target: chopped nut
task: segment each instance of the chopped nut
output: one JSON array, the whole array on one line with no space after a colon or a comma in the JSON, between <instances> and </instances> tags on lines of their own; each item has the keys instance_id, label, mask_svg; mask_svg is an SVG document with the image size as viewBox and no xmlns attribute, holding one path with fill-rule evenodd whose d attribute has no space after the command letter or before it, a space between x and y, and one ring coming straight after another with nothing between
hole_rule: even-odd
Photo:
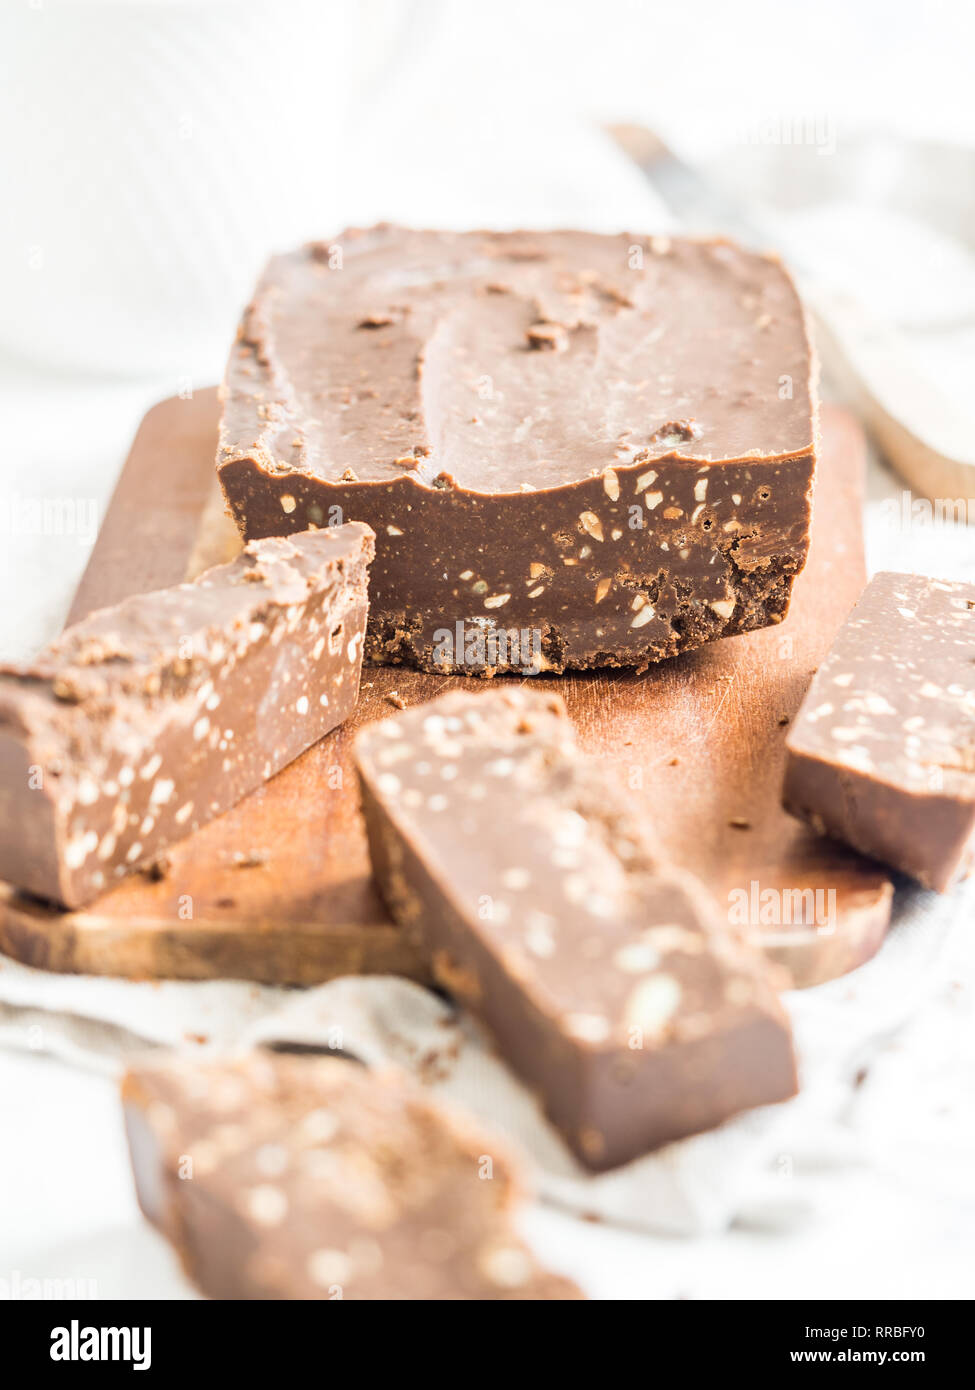
<instances>
[{"instance_id":1,"label":"chopped nut","mask_svg":"<svg viewBox=\"0 0 975 1390\"><path fill-rule=\"evenodd\" d=\"M83 700L84 692L76 683L65 677L59 676L52 682L52 692L57 699L65 702L77 703Z\"/></svg>"},{"instance_id":2,"label":"chopped nut","mask_svg":"<svg viewBox=\"0 0 975 1390\"><path fill-rule=\"evenodd\" d=\"M288 1209L287 1199L283 1191L268 1185L261 1185L251 1190L246 1196L245 1205L247 1213L256 1224L269 1227L278 1225L283 1221Z\"/></svg>"},{"instance_id":3,"label":"chopped nut","mask_svg":"<svg viewBox=\"0 0 975 1390\"><path fill-rule=\"evenodd\" d=\"M699 438L702 432L694 420L679 420L669 422L657 429L651 437L651 442L665 445L671 447Z\"/></svg>"},{"instance_id":4,"label":"chopped nut","mask_svg":"<svg viewBox=\"0 0 975 1390\"><path fill-rule=\"evenodd\" d=\"M593 512L589 511L585 511L580 514L579 521L584 531L599 542L603 542L604 538L602 524L600 518Z\"/></svg>"},{"instance_id":5,"label":"chopped nut","mask_svg":"<svg viewBox=\"0 0 975 1390\"><path fill-rule=\"evenodd\" d=\"M603 470L602 476L604 489L608 497L614 501L618 500L620 493L620 487L617 473L612 468L607 468Z\"/></svg>"},{"instance_id":6,"label":"chopped nut","mask_svg":"<svg viewBox=\"0 0 975 1390\"><path fill-rule=\"evenodd\" d=\"M657 974L646 979L636 986L628 998L625 1011L625 1020L628 1026L640 1028L645 1034L661 1034L679 1006L682 994L680 983L672 976L665 974Z\"/></svg>"},{"instance_id":7,"label":"chopped nut","mask_svg":"<svg viewBox=\"0 0 975 1390\"><path fill-rule=\"evenodd\" d=\"M636 492L642 492L654 482L656 481L657 473L655 470L648 470L636 478Z\"/></svg>"},{"instance_id":8,"label":"chopped nut","mask_svg":"<svg viewBox=\"0 0 975 1390\"><path fill-rule=\"evenodd\" d=\"M569 342L567 331L563 325L552 323L540 322L530 326L526 334L530 348L536 350L564 351L568 348Z\"/></svg>"}]
</instances>

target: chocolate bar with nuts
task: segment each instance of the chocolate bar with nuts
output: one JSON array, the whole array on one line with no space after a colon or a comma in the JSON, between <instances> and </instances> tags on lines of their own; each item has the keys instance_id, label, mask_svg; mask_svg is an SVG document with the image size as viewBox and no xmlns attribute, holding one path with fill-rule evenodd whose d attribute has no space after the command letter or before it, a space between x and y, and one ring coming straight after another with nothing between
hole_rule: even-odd
<instances>
[{"instance_id":1,"label":"chocolate bar with nuts","mask_svg":"<svg viewBox=\"0 0 975 1390\"><path fill-rule=\"evenodd\" d=\"M481 675L619 666L639 668L718 638L781 622L807 554L817 426L812 359L802 306L782 264L729 243L572 232L451 233L378 226L272 260L244 317L227 369L218 472L230 509L245 538L287 533L299 526L363 519L377 532L365 656L370 661Z\"/></svg>"},{"instance_id":2,"label":"chocolate bar with nuts","mask_svg":"<svg viewBox=\"0 0 975 1390\"><path fill-rule=\"evenodd\" d=\"M945 891L975 866L975 585L886 571L869 583L815 676L787 742L784 805L818 830L898 869L937 891Z\"/></svg>"},{"instance_id":3,"label":"chocolate bar with nuts","mask_svg":"<svg viewBox=\"0 0 975 1390\"><path fill-rule=\"evenodd\" d=\"M374 550L370 528L358 524L254 542L234 561L203 573L195 582L128 599L114 608L99 610L69 629L27 665L0 669L0 877L25 890L71 907L83 906L127 873L156 861L161 850L236 803L348 717L357 698L367 604L367 567Z\"/></svg>"},{"instance_id":4,"label":"chocolate bar with nuts","mask_svg":"<svg viewBox=\"0 0 975 1390\"><path fill-rule=\"evenodd\" d=\"M673 1140L713 1127L737 1111L790 1097L797 1082L789 1028L764 958L715 917L716 909L693 879L661 866L643 828L633 823L607 774L580 755L561 699L518 688L478 695L456 692L365 729L355 741L374 874L392 914L426 949L438 980L487 1024L507 1061L541 1097L546 1111L580 1159L592 1169L610 1168Z\"/></svg>"},{"instance_id":5,"label":"chocolate bar with nuts","mask_svg":"<svg viewBox=\"0 0 975 1390\"><path fill-rule=\"evenodd\" d=\"M138 1197L146 1216L173 1242L188 1275L205 1295L218 1299L562 1300L582 1297L571 1282L542 1269L512 1228L511 1209L518 1194L509 1161L492 1139L434 1104L396 1072L370 1072L353 1061L257 1053L239 1059L211 1061L177 1058L132 1069L123 1082L124 1112Z\"/></svg>"}]
</instances>

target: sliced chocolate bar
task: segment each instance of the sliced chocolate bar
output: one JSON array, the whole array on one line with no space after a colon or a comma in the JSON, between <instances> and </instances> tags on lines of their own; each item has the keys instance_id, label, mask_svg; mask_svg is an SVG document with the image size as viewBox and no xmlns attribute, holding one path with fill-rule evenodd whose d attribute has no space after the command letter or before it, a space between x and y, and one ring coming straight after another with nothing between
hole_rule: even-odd
<instances>
[{"instance_id":1,"label":"sliced chocolate bar","mask_svg":"<svg viewBox=\"0 0 975 1390\"><path fill-rule=\"evenodd\" d=\"M971 871L975 858L975 585L889 572L878 574L868 585L817 672L788 739L784 805L819 830L918 879L923 884L942 892Z\"/></svg>"},{"instance_id":2,"label":"sliced chocolate bar","mask_svg":"<svg viewBox=\"0 0 975 1390\"><path fill-rule=\"evenodd\" d=\"M514 1231L509 1212L517 1193L508 1159L492 1139L430 1102L412 1083L393 1072L370 1072L351 1061L256 1053L238 1060L209 1062L173 1059L130 1070L122 1085L125 1118L139 1202L148 1218L173 1242L188 1274L204 1294L217 1299L372 1299L453 1300L570 1299L582 1297L570 1281L544 1271Z\"/></svg>"},{"instance_id":3,"label":"sliced chocolate bar","mask_svg":"<svg viewBox=\"0 0 975 1390\"><path fill-rule=\"evenodd\" d=\"M377 558L371 572L367 660L477 675L618 666L639 668L711 640L781 621L808 548L817 413L811 353L801 303L782 264L727 243L575 232L447 233L381 226L273 259L245 316L227 371L218 471L231 511L245 538L285 533L306 524L363 519L377 532Z\"/></svg>"},{"instance_id":4,"label":"sliced chocolate bar","mask_svg":"<svg viewBox=\"0 0 975 1390\"><path fill-rule=\"evenodd\" d=\"M764 959L722 921L696 881L661 866L643 828L633 823L606 774L579 754L561 699L521 688L474 695L456 692L365 729L357 738L357 758L374 872L391 912L428 952L436 978L486 1022L511 1066L539 1093L548 1114L585 1165L606 1169L675 1139L712 1127L739 1110L792 1096L797 1085L789 1028Z\"/></svg>"},{"instance_id":5,"label":"sliced chocolate bar","mask_svg":"<svg viewBox=\"0 0 975 1390\"><path fill-rule=\"evenodd\" d=\"M28 665L0 669L0 879L73 908L90 901L124 874L152 862L166 846L227 809L346 718L356 703L367 607L367 567L374 550L371 530L358 524L251 543L240 557L185 584L130 599L75 624Z\"/></svg>"}]
</instances>

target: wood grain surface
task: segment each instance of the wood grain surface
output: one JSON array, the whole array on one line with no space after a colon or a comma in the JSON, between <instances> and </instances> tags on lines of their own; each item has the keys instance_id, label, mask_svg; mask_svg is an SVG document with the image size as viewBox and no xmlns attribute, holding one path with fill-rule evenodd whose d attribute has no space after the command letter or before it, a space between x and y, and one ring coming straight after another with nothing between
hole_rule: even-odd
<instances>
[{"instance_id":1,"label":"wood grain surface","mask_svg":"<svg viewBox=\"0 0 975 1390\"><path fill-rule=\"evenodd\" d=\"M748 915L752 933L800 986L813 984L853 969L877 950L889 919L891 884L881 868L819 837L786 815L779 805L787 717L795 714L811 675L865 582L860 519L865 455L862 436L851 416L825 411L812 552L785 623L663 663L641 676L611 673L546 678L566 699L584 747L610 763L667 852L709 883L723 912L739 913L739 893L762 910ZM228 813L173 848L164 878L134 876L83 912L61 912L0 887L0 949L23 962L52 970L149 978L239 978L268 983L309 984L351 972L396 973L425 980L425 967L385 912L372 885L351 757L351 739L358 725L394 712L391 695L410 704L431 698L449 685L483 689L483 682L375 667L365 670L357 715ZM72 609L71 619L136 592L182 581L233 554L239 543L222 509L213 469L218 408L214 391L167 401L150 411L135 441ZM787 893L819 890L820 920L785 922Z\"/></svg>"}]
</instances>

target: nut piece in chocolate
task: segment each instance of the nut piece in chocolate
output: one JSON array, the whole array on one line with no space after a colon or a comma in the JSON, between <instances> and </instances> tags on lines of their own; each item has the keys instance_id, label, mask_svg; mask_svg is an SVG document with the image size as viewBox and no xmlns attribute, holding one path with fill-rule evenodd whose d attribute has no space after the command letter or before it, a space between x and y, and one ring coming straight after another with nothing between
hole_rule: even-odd
<instances>
[{"instance_id":1,"label":"nut piece in chocolate","mask_svg":"<svg viewBox=\"0 0 975 1390\"><path fill-rule=\"evenodd\" d=\"M714 917L714 906L693 879L661 866L643 831L630 818L605 773L580 755L561 699L534 691L506 688L479 695L456 692L369 727L356 738L356 753L374 873L391 913L425 948L437 979L486 1023L507 1061L540 1096L546 1111L582 1162L594 1170L613 1167L665 1143L713 1127L737 1111L790 1097L797 1087L789 1028L765 959Z\"/></svg>"},{"instance_id":2,"label":"nut piece in chocolate","mask_svg":"<svg viewBox=\"0 0 975 1390\"><path fill-rule=\"evenodd\" d=\"M234 562L209 570L192 583L127 599L74 625L26 666L0 669L0 877L19 887L72 908L87 903L127 873L158 860L160 851L240 800L346 718L356 703L367 607L367 567L374 550L372 532L360 523L254 542Z\"/></svg>"},{"instance_id":3,"label":"nut piece in chocolate","mask_svg":"<svg viewBox=\"0 0 975 1390\"><path fill-rule=\"evenodd\" d=\"M787 741L784 805L814 828L896 868L940 892L971 872L975 860L975 585L885 571L870 582L816 674Z\"/></svg>"},{"instance_id":4,"label":"nut piece in chocolate","mask_svg":"<svg viewBox=\"0 0 975 1390\"><path fill-rule=\"evenodd\" d=\"M330 249L314 245L271 262L245 315L227 370L218 473L232 513L245 539L343 519L367 521L377 534L365 655L370 661L476 675L647 665L718 638L781 622L807 553L816 433L816 402L809 338L795 287L780 263L728 243L575 232L450 233L381 227L344 233Z\"/></svg>"},{"instance_id":5,"label":"nut piece in chocolate","mask_svg":"<svg viewBox=\"0 0 975 1390\"><path fill-rule=\"evenodd\" d=\"M351 1061L255 1053L237 1060L173 1059L132 1069L122 1083L125 1119L140 1206L150 1220L173 1242L189 1276L206 1296L219 1299L562 1300L582 1297L571 1282L542 1269L514 1231L510 1211L517 1194L508 1160L491 1137L434 1104L404 1077L391 1071L371 1072Z\"/></svg>"}]
</instances>

